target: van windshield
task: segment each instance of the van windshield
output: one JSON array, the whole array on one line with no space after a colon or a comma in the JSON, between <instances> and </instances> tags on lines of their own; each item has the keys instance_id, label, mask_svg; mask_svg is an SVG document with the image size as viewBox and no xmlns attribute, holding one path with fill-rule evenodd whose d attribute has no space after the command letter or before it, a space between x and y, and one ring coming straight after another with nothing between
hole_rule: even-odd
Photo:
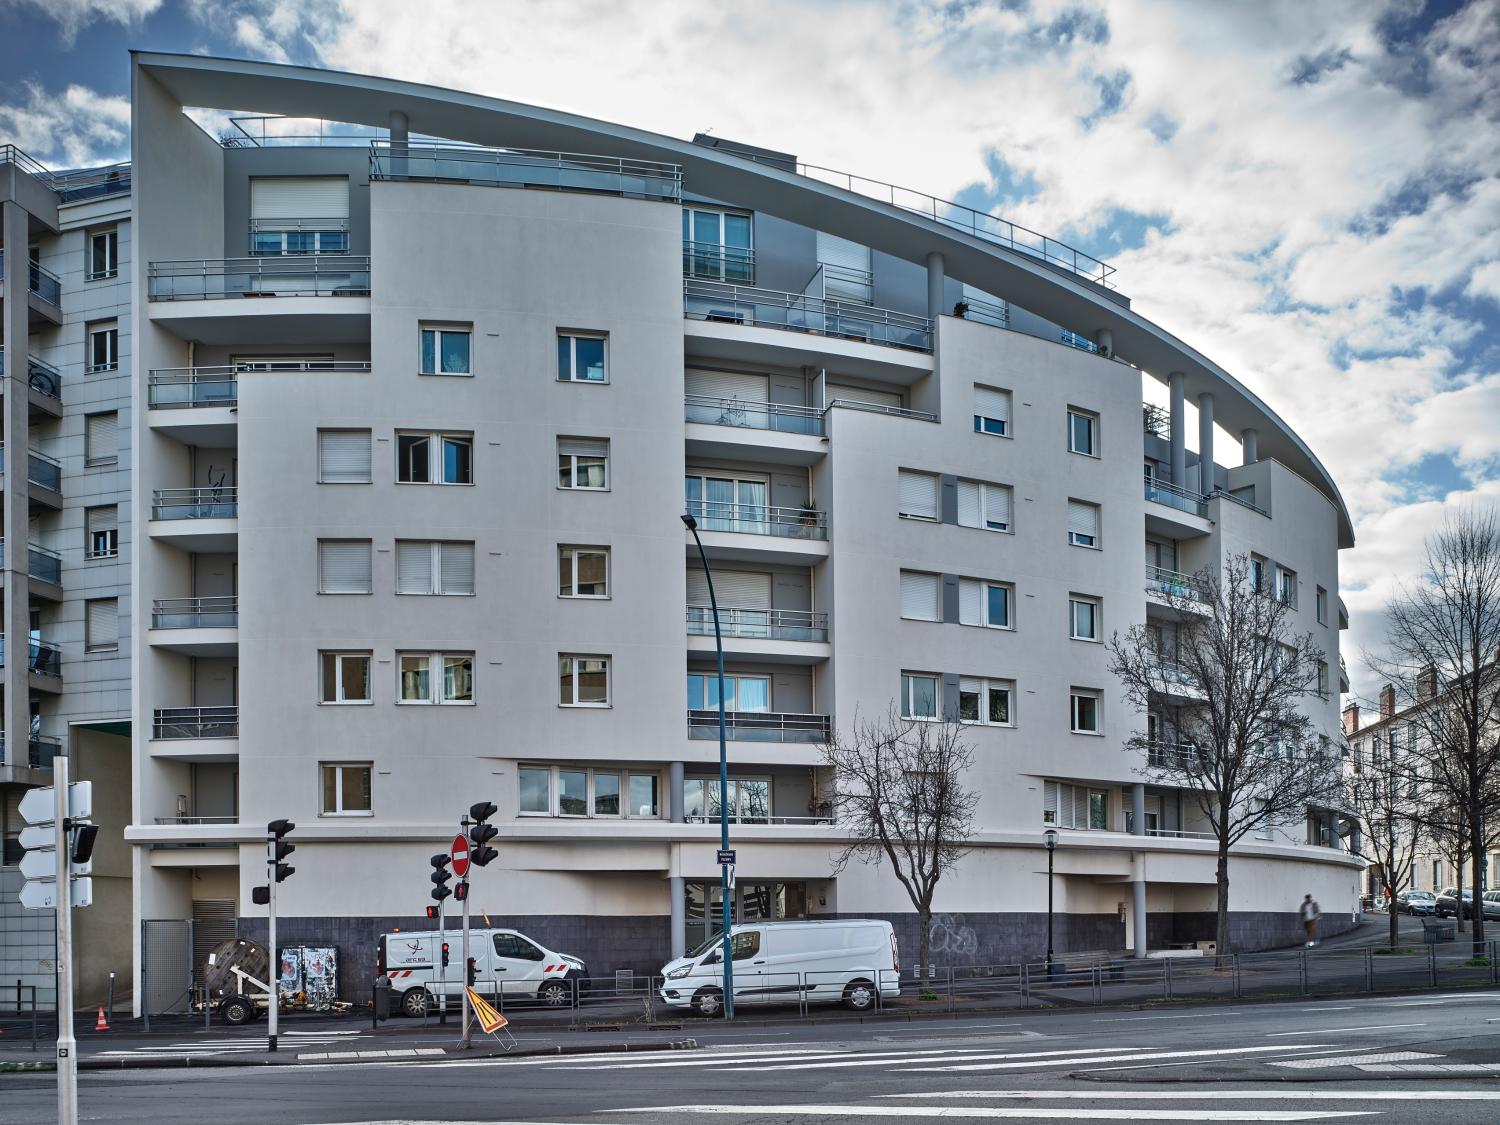
<instances>
[{"instance_id":1,"label":"van windshield","mask_svg":"<svg viewBox=\"0 0 1500 1125\"><path fill-rule=\"evenodd\" d=\"M722 944L722 933L714 935L706 940L686 955L688 959L696 959L713 949L720 947Z\"/></svg>"}]
</instances>

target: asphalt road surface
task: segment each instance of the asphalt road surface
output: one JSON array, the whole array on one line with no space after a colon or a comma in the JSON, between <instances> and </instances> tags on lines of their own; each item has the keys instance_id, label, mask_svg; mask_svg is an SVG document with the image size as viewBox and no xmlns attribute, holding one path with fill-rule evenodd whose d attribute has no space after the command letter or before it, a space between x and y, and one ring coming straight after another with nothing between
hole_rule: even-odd
<instances>
[{"instance_id":1,"label":"asphalt road surface","mask_svg":"<svg viewBox=\"0 0 1500 1125\"><path fill-rule=\"evenodd\" d=\"M167 1125L189 1122L241 1123L530 1122L628 1125L923 1122L928 1120L1238 1122L1353 1120L1406 1123L1500 1121L1500 992L1493 991L1240 1005L1167 1011L1087 1010L961 1021L725 1029L705 1022L661 1038L693 1034L701 1050L463 1062L452 1055L340 1063L307 1059L296 1066L86 1073L80 1077L80 1120ZM49 1075L0 1075L0 1124L55 1121L55 1080Z\"/></svg>"}]
</instances>

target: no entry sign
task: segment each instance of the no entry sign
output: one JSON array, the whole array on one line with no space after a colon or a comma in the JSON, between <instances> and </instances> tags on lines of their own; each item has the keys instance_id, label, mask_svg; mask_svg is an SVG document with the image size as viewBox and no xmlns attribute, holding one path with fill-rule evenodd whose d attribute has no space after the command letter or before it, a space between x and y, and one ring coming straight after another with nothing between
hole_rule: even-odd
<instances>
[{"instance_id":1,"label":"no entry sign","mask_svg":"<svg viewBox=\"0 0 1500 1125\"><path fill-rule=\"evenodd\" d=\"M465 877L469 868L469 842L467 836L461 833L453 839L450 851L453 873L461 879Z\"/></svg>"}]
</instances>

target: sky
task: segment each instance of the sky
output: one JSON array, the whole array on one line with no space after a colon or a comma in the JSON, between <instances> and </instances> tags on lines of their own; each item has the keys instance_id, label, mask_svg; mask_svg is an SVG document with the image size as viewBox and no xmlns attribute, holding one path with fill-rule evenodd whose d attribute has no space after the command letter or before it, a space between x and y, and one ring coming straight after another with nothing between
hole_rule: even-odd
<instances>
[{"instance_id":1,"label":"sky","mask_svg":"<svg viewBox=\"0 0 1500 1125\"><path fill-rule=\"evenodd\" d=\"M128 157L128 48L192 52L298 63L413 80L553 107L685 138L704 130L998 212L1110 262L1134 309L1199 349L1243 381L1302 436L1338 482L1354 521L1358 547L1341 555L1341 591L1352 618L1342 646L1359 696L1378 691L1359 655L1379 643L1386 600L1418 571L1423 540L1451 511L1500 502L1500 0L946 0L755 0L751 3L591 0L0 0L0 137L56 168Z\"/></svg>"}]
</instances>

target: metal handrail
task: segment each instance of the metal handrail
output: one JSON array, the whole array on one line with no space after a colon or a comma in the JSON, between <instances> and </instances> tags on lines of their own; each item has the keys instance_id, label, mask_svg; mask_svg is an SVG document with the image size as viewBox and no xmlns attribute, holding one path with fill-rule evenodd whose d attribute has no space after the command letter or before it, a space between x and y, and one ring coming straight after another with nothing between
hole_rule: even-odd
<instances>
[{"instance_id":1,"label":"metal handrail","mask_svg":"<svg viewBox=\"0 0 1500 1125\"><path fill-rule=\"evenodd\" d=\"M35 769L51 769L56 755L60 752L62 747L61 740L55 737L32 733L28 739L28 766ZM0 731L0 764L11 764L5 753L7 737L5 732Z\"/></svg>"},{"instance_id":2,"label":"metal handrail","mask_svg":"<svg viewBox=\"0 0 1500 1125\"><path fill-rule=\"evenodd\" d=\"M907 408L897 407L855 399L835 398L827 402L825 413L834 408L853 409L869 413L877 413L932 422L937 422L937 416L933 413Z\"/></svg>"},{"instance_id":3,"label":"metal handrail","mask_svg":"<svg viewBox=\"0 0 1500 1125\"><path fill-rule=\"evenodd\" d=\"M61 202L68 203L132 191L132 166L129 161L111 165L61 174L53 174L52 188L59 194Z\"/></svg>"},{"instance_id":4,"label":"metal handrail","mask_svg":"<svg viewBox=\"0 0 1500 1125\"><path fill-rule=\"evenodd\" d=\"M237 518L237 488L231 486L154 489L151 519Z\"/></svg>"},{"instance_id":5,"label":"metal handrail","mask_svg":"<svg viewBox=\"0 0 1500 1125\"><path fill-rule=\"evenodd\" d=\"M816 825L833 825L836 819L832 815L824 816L791 816L769 815L758 816L751 814L744 815L731 813L728 818L730 823L748 825L793 826ZM696 824L718 824L720 819L717 813L710 815L686 815L683 819L683 823Z\"/></svg>"},{"instance_id":6,"label":"metal handrail","mask_svg":"<svg viewBox=\"0 0 1500 1125\"><path fill-rule=\"evenodd\" d=\"M647 160L546 150L374 141L370 145L370 179L458 182L491 186L513 186L599 192L677 203L681 200L683 176L681 165Z\"/></svg>"},{"instance_id":7,"label":"metal handrail","mask_svg":"<svg viewBox=\"0 0 1500 1125\"><path fill-rule=\"evenodd\" d=\"M61 649L57 644L28 637L28 667L31 672L54 677L61 677ZM5 663L5 635L0 632L0 667Z\"/></svg>"},{"instance_id":8,"label":"metal handrail","mask_svg":"<svg viewBox=\"0 0 1500 1125\"><path fill-rule=\"evenodd\" d=\"M238 823L238 815L220 816L205 816L182 815L167 817L155 817L154 821L158 826L187 825L232 824Z\"/></svg>"},{"instance_id":9,"label":"metal handrail","mask_svg":"<svg viewBox=\"0 0 1500 1125\"><path fill-rule=\"evenodd\" d=\"M13 144L7 143L0 146L0 164L12 164L29 175L40 180L51 189L56 175L23 150Z\"/></svg>"},{"instance_id":10,"label":"metal handrail","mask_svg":"<svg viewBox=\"0 0 1500 1125\"><path fill-rule=\"evenodd\" d=\"M684 398L686 422L719 425L819 436L823 433L822 410L813 407L742 400L734 397L727 398L686 393Z\"/></svg>"},{"instance_id":11,"label":"metal handrail","mask_svg":"<svg viewBox=\"0 0 1500 1125\"><path fill-rule=\"evenodd\" d=\"M932 326L929 318L860 303L815 297L804 294L716 282L684 280L684 315L690 319L779 328L838 338L847 338L926 353L932 351Z\"/></svg>"},{"instance_id":12,"label":"metal handrail","mask_svg":"<svg viewBox=\"0 0 1500 1125\"><path fill-rule=\"evenodd\" d=\"M34 543L28 543L28 573L31 577L54 584L61 584L61 555L57 552ZM5 540L0 536L0 567L4 567L5 553Z\"/></svg>"},{"instance_id":13,"label":"metal handrail","mask_svg":"<svg viewBox=\"0 0 1500 1125\"><path fill-rule=\"evenodd\" d=\"M831 728L831 717L827 715L766 712L726 712L725 719L729 739L740 741L811 742L827 741ZM686 713L689 739L712 739L718 737L719 710L690 710Z\"/></svg>"},{"instance_id":14,"label":"metal handrail","mask_svg":"<svg viewBox=\"0 0 1500 1125\"><path fill-rule=\"evenodd\" d=\"M1248 509L1267 518L1271 518L1269 512L1253 503L1220 488L1216 488L1207 498L1212 499L1226 499L1240 506Z\"/></svg>"},{"instance_id":15,"label":"metal handrail","mask_svg":"<svg viewBox=\"0 0 1500 1125\"><path fill-rule=\"evenodd\" d=\"M50 398L56 399L60 397L61 376L59 370L51 364L32 355L28 351L27 360L30 388ZM4 365L5 347L0 343L0 375L4 374Z\"/></svg>"},{"instance_id":16,"label":"metal handrail","mask_svg":"<svg viewBox=\"0 0 1500 1125\"><path fill-rule=\"evenodd\" d=\"M801 291L804 296L833 301L851 301L860 305L868 305L873 285L873 271L820 262L810 278Z\"/></svg>"},{"instance_id":17,"label":"metal handrail","mask_svg":"<svg viewBox=\"0 0 1500 1125\"><path fill-rule=\"evenodd\" d=\"M1206 518L1207 506L1201 494L1193 492L1176 485L1150 477L1144 479L1144 496L1147 501L1158 503L1192 514Z\"/></svg>"},{"instance_id":18,"label":"metal handrail","mask_svg":"<svg viewBox=\"0 0 1500 1125\"><path fill-rule=\"evenodd\" d=\"M1184 830L1159 829L1147 829L1144 834L1150 837L1189 839L1217 840L1215 833Z\"/></svg>"},{"instance_id":19,"label":"metal handrail","mask_svg":"<svg viewBox=\"0 0 1500 1125\"><path fill-rule=\"evenodd\" d=\"M994 327L1010 329L1010 311L1009 304L985 301L966 296L955 307L955 313L962 309L962 318Z\"/></svg>"},{"instance_id":20,"label":"metal handrail","mask_svg":"<svg viewBox=\"0 0 1500 1125\"><path fill-rule=\"evenodd\" d=\"M721 606L717 609L720 629L724 637L822 642L828 638L828 615L822 612L782 609L755 609ZM708 606L688 605L687 610L687 631L689 635L713 635L715 626L713 609Z\"/></svg>"},{"instance_id":21,"label":"metal handrail","mask_svg":"<svg viewBox=\"0 0 1500 1125\"><path fill-rule=\"evenodd\" d=\"M154 599L150 627L158 629L187 628L232 628L238 626L238 599L236 595Z\"/></svg>"},{"instance_id":22,"label":"metal handrail","mask_svg":"<svg viewBox=\"0 0 1500 1125\"><path fill-rule=\"evenodd\" d=\"M702 242L684 239L682 243L683 251L683 277L702 280L753 283L755 269L755 250L751 247L738 247L716 242Z\"/></svg>"},{"instance_id":23,"label":"metal handrail","mask_svg":"<svg viewBox=\"0 0 1500 1125\"><path fill-rule=\"evenodd\" d=\"M685 502L685 511L694 516L703 532L726 531L820 540L826 538L826 517L816 509L747 504L720 501L690 500Z\"/></svg>"},{"instance_id":24,"label":"metal handrail","mask_svg":"<svg viewBox=\"0 0 1500 1125\"><path fill-rule=\"evenodd\" d=\"M249 231L253 233L260 232L292 232L308 230L315 231L348 231L350 220L346 217L330 217L279 218L275 219L252 217L249 221Z\"/></svg>"},{"instance_id":25,"label":"metal handrail","mask_svg":"<svg viewBox=\"0 0 1500 1125\"><path fill-rule=\"evenodd\" d=\"M235 704L226 706L156 708L153 713L153 738L160 740L209 738L238 738L238 708Z\"/></svg>"},{"instance_id":26,"label":"metal handrail","mask_svg":"<svg viewBox=\"0 0 1500 1125\"><path fill-rule=\"evenodd\" d=\"M1206 602L1210 599L1200 583L1194 576L1146 563L1145 574L1146 590Z\"/></svg>"},{"instance_id":27,"label":"metal handrail","mask_svg":"<svg viewBox=\"0 0 1500 1125\"><path fill-rule=\"evenodd\" d=\"M60 304L61 296L61 282L57 276L35 261L28 261L28 289L33 294L55 306ZM3 276L4 251L0 249L0 276Z\"/></svg>"},{"instance_id":28,"label":"metal handrail","mask_svg":"<svg viewBox=\"0 0 1500 1125\"><path fill-rule=\"evenodd\" d=\"M55 458L35 449L27 449L28 462L27 475L28 482L53 491L60 491L62 470L62 463ZM5 443L0 441L0 476L5 472Z\"/></svg>"},{"instance_id":29,"label":"metal handrail","mask_svg":"<svg viewBox=\"0 0 1500 1125\"><path fill-rule=\"evenodd\" d=\"M317 254L269 255L219 259L151 261L148 272L148 298L161 301L306 296L367 297L370 291L370 257L361 255Z\"/></svg>"},{"instance_id":30,"label":"metal handrail","mask_svg":"<svg viewBox=\"0 0 1500 1125\"><path fill-rule=\"evenodd\" d=\"M1147 753L1148 765L1166 768L1182 768L1190 760L1198 756L1200 752L1196 745L1188 742L1171 742L1154 740L1147 743Z\"/></svg>"},{"instance_id":31,"label":"metal handrail","mask_svg":"<svg viewBox=\"0 0 1500 1125\"><path fill-rule=\"evenodd\" d=\"M1143 432L1149 435L1165 439L1169 438L1170 426L1170 417L1167 411L1158 405L1151 403L1142 403L1143 417Z\"/></svg>"}]
</instances>

